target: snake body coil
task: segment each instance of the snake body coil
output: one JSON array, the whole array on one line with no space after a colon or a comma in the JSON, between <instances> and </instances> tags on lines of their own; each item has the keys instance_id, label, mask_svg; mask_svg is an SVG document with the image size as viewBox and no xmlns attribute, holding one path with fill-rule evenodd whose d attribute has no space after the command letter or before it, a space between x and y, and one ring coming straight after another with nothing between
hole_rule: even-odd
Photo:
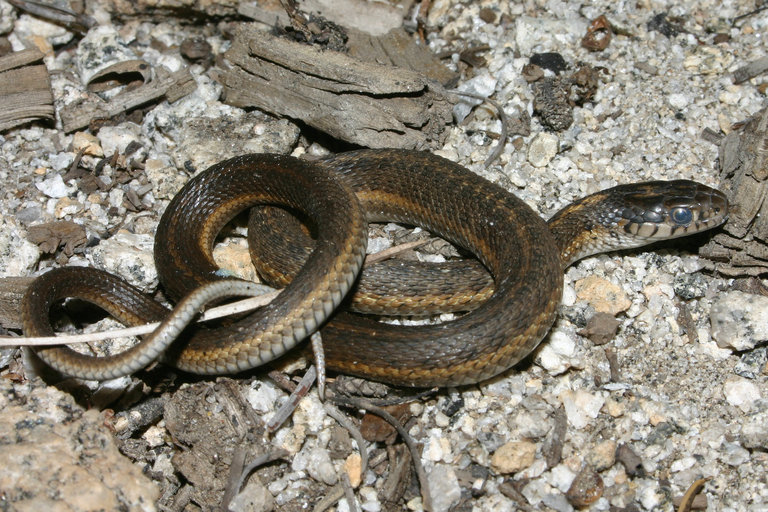
<instances>
[{"instance_id":1,"label":"snake body coil","mask_svg":"<svg viewBox=\"0 0 768 512\"><path fill-rule=\"evenodd\" d=\"M287 264L265 263L287 288L272 304L228 326L212 329L188 328L165 356L165 361L187 371L205 374L229 373L258 366L278 357L321 325L328 368L405 386L442 386L475 383L502 372L532 352L552 326L562 292L564 268L576 259L598 252L641 245L662 238L671 238L719 225L727 216L727 202L721 193L693 182L662 182L620 187L588 197L561 210L548 224L518 198L460 166L431 154L398 150L365 150L342 154L315 164L286 157L253 154L219 163L191 180L175 197L162 217L156 237L155 258L163 289L173 298L186 297L185 310L194 309L196 301L189 298L195 288L222 281L211 254L217 232L241 210L258 205L287 207L300 213L315 230L314 250L306 249L286 258ZM374 310L373 303L384 302L383 312L431 313L441 310L472 310L455 320L437 325L395 326L348 313L331 314L356 279L364 254L367 222L393 221L422 227L473 253L480 263L458 263L469 285L460 291L444 291L444 277L456 264L419 271L428 280L426 291L412 293L403 276L389 281L384 291L372 283L365 270L352 304L363 310ZM175 321L163 308L114 276L86 269L62 269L47 273L34 282L24 300L23 313L26 335L51 335L48 313L55 301L74 296L97 303L126 324L163 318L173 332ZM143 345L165 346L159 334L146 338L128 354L94 359L60 346L38 350L41 358L65 373L87 378L109 378L135 370L137 357L146 365ZM251 218L251 232L269 224ZM467 296L483 296L479 304Z\"/></svg>"}]
</instances>

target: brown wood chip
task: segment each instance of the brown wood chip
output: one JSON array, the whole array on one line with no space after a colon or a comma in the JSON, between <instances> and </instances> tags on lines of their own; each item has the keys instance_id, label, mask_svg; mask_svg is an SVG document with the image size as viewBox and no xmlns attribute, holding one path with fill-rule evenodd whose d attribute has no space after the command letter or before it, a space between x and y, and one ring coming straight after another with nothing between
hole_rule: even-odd
<instances>
[{"instance_id":1,"label":"brown wood chip","mask_svg":"<svg viewBox=\"0 0 768 512\"><path fill-rule=\"evenodd\" d=\"M0 58L0 131L5 130L32 121L41 119L54 120L53 94L51 90L50 79L47 69L42 62L43 54L34 48L12 53Z\"/></svg>"}]
</instances>

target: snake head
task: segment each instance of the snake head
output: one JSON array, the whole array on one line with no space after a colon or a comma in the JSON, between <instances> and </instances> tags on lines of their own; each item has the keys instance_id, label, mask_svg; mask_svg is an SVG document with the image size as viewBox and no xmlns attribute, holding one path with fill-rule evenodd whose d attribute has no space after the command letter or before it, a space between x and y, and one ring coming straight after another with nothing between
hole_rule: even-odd
<instances>
[{"instance_id":1,"label":"snake head","mask_svg":"<svg viewBox=\"0 0 768 512\"><path fill-rule=\"evenodd\" d=\"M627 234L637 238L640 244L660 240L676 238L693 234L719 226L728 219L728 200L722 192L693 181L684 180L656 181L632 185L624 185L610 189L623 198L624 206L615 210L619 217L617 220Z\"/></svg>"},{"instance_id":2,"label":"snake head","mask_svg":"<svg viewBox=\"0 0 768 512\"><path fill-rule=\"evenodd\" d=\"M558 245L564 267L584 257L603 252L640 247L655 242L690 235L719 226L728 218L728 200L722 192L689 180L657 181L620 185L591 195L570 204L555 214L548 223Z\"/></svg>"}]
</instances>

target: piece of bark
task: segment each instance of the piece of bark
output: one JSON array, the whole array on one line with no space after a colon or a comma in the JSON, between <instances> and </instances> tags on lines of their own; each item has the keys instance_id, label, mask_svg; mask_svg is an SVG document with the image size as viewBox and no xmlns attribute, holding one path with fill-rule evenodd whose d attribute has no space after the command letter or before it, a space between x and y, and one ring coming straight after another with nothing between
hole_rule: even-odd
<instances>
[{"instance_id":1,"label":"piece of bark","mask_svg":"<svg viewBox=\"0 0 768 512\"><path fill-rule=\"evenodd\" d=\"M4 130L39 119L54 120L53 96L50 83L50 78L46 68L42 61L44 55L39 50L29 49L12 53L0 58L0 131Z\"/></svg>"},{"instance_id":2,"label":"piece of bark","mask_svg":"<svg viewBox=\"0 0 768 512\"><path fill-rule=\"evenodd\" d=\"M370 31L371 23L366 23L364 19L357 19L355 24L347 23L342 13L314 8L312 4L317 2L304 2L301 7L310 13L317 10L331 20L345 27L348 38L348 55L365 62L391 65L424 74L428 78L437 81L445 87L454 87L460 76L442 64L441 60L424 45L419 44L400 26L393 27L383 33L378 33L376 26ZM241 14L270 27L288 25L289 19L286 13L267 10L253 4L244 3L238 8ZM368 17L374 18L375 14L369 12ZM366 15L358 14L361 18ZM387 5L386 9L393 9ZM340 8L339 4L334 4Z\"/></svg>"},{"instance_id":3,"label":"piece of bark","mask_svg":"<svg viewBox=\"0 0 768 512\"><path fill-rule=\"evenodd\" d=\"M410 10L412 0L395 4L380 2L370 2L366 0L302 0L299 6L302 13L315 13L336 24L348 29L355 29L366 32L374 36L385 34L394 28L401 27L403 23L403 19ZM238 8L238 14L263 24L270 28L290 25L290 18L281 4L273 5L263 2L241 2Z\"/></svg>"},{"instance_id":4,"label":"piece of bark","mask_svg":"<svg viewBox=\"0 0 768 512\"><path fill-rule=\"evenodd\" d=\"M426 149L441 144L446 135L445 127L451 119L452 98L446 95L439 84L416 72L396 67L361 61L343 53L323 50L277 37L258 29L253 23L240 26L226 57L233 66L218 78L224 86L225 103L240 107L255 107L275 115L299 120L318 130L345 141L367 147L392 147Z\"/></svg>"},{"instance_id":5,"label":"piece of bark","mask_svg":"<svg viewBox=\"0 0 768 512\"><path fill-rule=\"evenodd\" d=\"M234 17L237 13L237 8L241 0L220 0L210 1L188 0L103 0L98 4L111 14L121 17L135 17L141 19L151 19L156 21L162 19L178 19L182 15L186 21L205 21L210 22L210 18L225 17Z\"/></svg>"},{"instance_id":6,"label":"piece of bark","mask_svg":"<svg viewBox=\"0 0 768 512\"><path fill-rule=\"evenodd\" d=\"M8 0L8 3L19 9L28 13L33 16L67 28L67 29L84 35L89 29L96 25L96 21L88 15L78 13L64 6L50 5L49 3L32 0Z\"/></svg>"},{"instance_id":7,"label":"piece of bark","mask_svg":"<svg viewBox=\"0 0 768 512\"><path fill-rule=\"evenodd\" d=\"M727 276L756 276L768 273L768 189L768 114L768 109L764 109L738 129L730 133L721 141L719 154L720 172L723 183L721 187L729 198L729 219L712 240L700 249L700 254L712 260L706 263L707 267Z\"/></svg>"},{"instance_id":8,"label":"piece of bark","mask_svg":"<svg viewBox=\"0 0 768 512\"><path fill-rule=\"evenodd\" d=\"M383 64L387 64L421 73L430 79L438 82L446 87L454 87L458 81L459 75L442 64L435 54L430 51L426 46L417 44L414 39L401 27L389 31L386 35L375 36L353 29L348 30L348 38L349 55L362 61Z\"/></svg>"},{"instance_id":9,"label":"piece of bark","mask_svg":"<svg viewBox=\"0 0 768 512\"><path fill-rule=\"evenodd\" d=\"M187 68L171 73L163 73L160 67L157 71L158 76L153 80L141 86L131 90L127 90L108 101L106 101L95 95L91 95L85 102L67 105L60 110L63 128L65 132L72 132L89 126L94 121L109 119L139 106L163 99L173 102L193 92L196 88L196 83Z\"/></svg>"},{"instance_id":10,"label":"piece of bark","mask_svg":"<svg viewBox=\"0 0 768 512\"><path fill-rule=\"evenodd\" d=\"M31 277L6 277L0 279L0 326L9 329L18 329L22 327L21 312L21 302L25 292L28 287L35 278Z\"/></svg>"}]
</instances>

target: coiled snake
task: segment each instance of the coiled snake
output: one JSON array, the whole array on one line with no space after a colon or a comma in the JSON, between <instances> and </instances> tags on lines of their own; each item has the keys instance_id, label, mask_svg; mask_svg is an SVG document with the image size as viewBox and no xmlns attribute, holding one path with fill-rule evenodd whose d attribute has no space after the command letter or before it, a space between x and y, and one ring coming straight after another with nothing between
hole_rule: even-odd
<instances>
[{"instance_id":1,"label":"coiled snake","mask_svg":"<svg viewBox=\"0 0 768 512\"><path fill-rule=\"evenodd\" d=\"M314 163L278 155L246 155L218 163L189 181L171 201L156 232L155 259L162 286L169 298L182 299L172 317L166 308L116 276L91 268L57 268L36 279L23 300L24 331L27 336L51 336L50 307L68 296L93 302L125 324L164 320L162 327L122 354L96 358L59 346L36 349L42 359L65 374L92 379L106 379L133 372L158 358L185 371L203 374L231 373L250 369L278 358L321 326L328 369L405 386L442 386L475 383L502 372L528 355L551 329L562 294L564 267L589 254L638 246L715 227L726 220L728 206L724 194L692 181L653 182L615 187L570 204L546 223L520 199L455 163L427 153L390 149L351 151ZM186 323L212 295L247 293L249 284L222 277L211 255L215 239L221 228L243 209L261 205L286 207L298 213L313 230L314 242L301 242L296 252L284 257L284 235L262 234L276 224L290 227L297 222L271 220L254 213L250 222L251 237L260 239L251 251L272 253L260 271L270 281L289 285L272 303L232 323L214 328L189 327L165 350ZM479 263L451 263L435 267L416 267L398 262L365 271L356 284L365 253L368 222L391 221L420 226L472 253ZM451 322L400 327L348 312L334 313L349 290L358 287L350 305L367 312L418 314L470 310ZM203 284L205 292L189 293Z\"/></svg>"}]
</instances>

